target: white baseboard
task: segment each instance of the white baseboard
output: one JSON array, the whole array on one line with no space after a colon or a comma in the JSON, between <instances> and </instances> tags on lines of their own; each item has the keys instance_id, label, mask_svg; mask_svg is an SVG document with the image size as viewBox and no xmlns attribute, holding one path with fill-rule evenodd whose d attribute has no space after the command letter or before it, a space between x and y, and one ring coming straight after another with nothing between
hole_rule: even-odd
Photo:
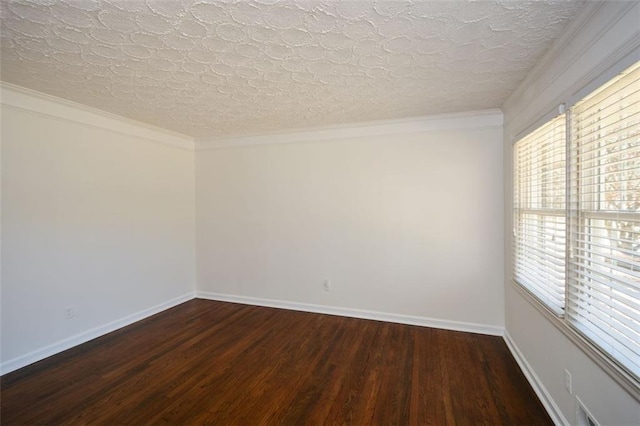
<instances>
[{"instance_id":1,"label":"white baseboard","mask_svg":"<svg viewBox=\"0 0 640 426\"><path fill-rule=\"evenodd\" d=\"M76 335L0 364L0 374L5 374L36 362L131 324L197 297L198 298L251 305L318 313L396 323L499 336L503 335L504 331L502 327L421 317L345 308L250 297L208 292L191 292L184 295L120 319Z\"/></svg>"},{"instance_id":2,"label":"white baseboard","mask_svg":"<svg viewBox=\"0 0 640 426\"><path fill-rule=\"evenodd\" d=\"M472 323L435 319L431 318L387 313L363 310L328 306L277 300L208 292L196 291L196 297L198 298L243 304L317 313L364 319L420 326L490 335L503 336L503 327Z\"/></svg>"},{"instance_id":3,"label":"white baseboard","mask_svg":"<svg viewBox=\"0 0 640 426\"><path fill-rule=\"evenodd\" d=\"M553 421L555 425L569 426L569 423L549 393L544 385L535 372L511 337L506 329L504 332L504 339L508 347L527 379Z\"/></svg>"},{"instance_id":4,"label":"white baseboard","mask_svg":"<svg viewBox=\"0 0 640 426\"><path fill-rule=\"evenodd\" d=\"M0 374L5 374L36 362L66 350L104 335L158 313L185 302L194 298L196 293L190 292L168 301L130 315L120 319L75 335L68 338L0 364Z\"/></svg>"}]
</instances>

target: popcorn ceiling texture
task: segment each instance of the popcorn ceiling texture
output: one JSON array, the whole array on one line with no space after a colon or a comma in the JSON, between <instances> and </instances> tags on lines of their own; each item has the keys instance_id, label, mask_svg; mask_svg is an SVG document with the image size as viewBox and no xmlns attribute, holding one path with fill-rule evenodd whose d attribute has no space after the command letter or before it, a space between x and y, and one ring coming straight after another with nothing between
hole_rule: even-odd
<instances>
[{"instance_id":1,"label":"popcorn ceiling texture","mask_svg":"<svg viewBox=\"0 0 640 426\"><path fill-rule=\"evenodd\" d=\"M198 138L210 138L323 125L486 109L500 106L584 3L580 1L435 1L415 0L307 1L90 0L1 0L1 76L2 80Z\"/></svg>"}]
</instances>

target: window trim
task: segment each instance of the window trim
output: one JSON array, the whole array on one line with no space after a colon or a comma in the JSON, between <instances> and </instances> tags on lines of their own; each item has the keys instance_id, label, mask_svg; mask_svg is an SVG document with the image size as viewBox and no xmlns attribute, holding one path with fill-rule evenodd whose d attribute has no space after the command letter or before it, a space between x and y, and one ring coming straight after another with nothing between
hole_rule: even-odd
<instances>
[{"instance_id":1,"label":"window trim","mask_svg":"<svg viewBox=\"0 0 640 426\"><path fill-rule=\"evenodd\" d=\"M530 290L515 280L514 270L513 253L515 246L515 218L513 214L514 210L515 172L516 168L514 154L514 147L517 142L549 121L571 109L575 104L637 62L640 57L640 47L637 47L610 66L571 95L567 97L567 102L547 111L531 124L511 139L511 204L510 208L513 232L509 241L511 254L509 258L510 266L510 275L509 280L512 287L548 321L620 385L636 400L640 402L640 380L628 372L615 361L602 349L585 337L568 322L565 315L560 315L549 307ZM566 129L567 133L567 144L569 140L570 125L568 121ZM569 218L569 203L565 217ZM565 283L565 290L568 291L568 285ZM571 115L567 113L567 122ZM566 179L567 187L570 179ZM567 160L567 169L570 165ZM569 156L569 148L566 155Z\"/></svg>"}]
</instances>

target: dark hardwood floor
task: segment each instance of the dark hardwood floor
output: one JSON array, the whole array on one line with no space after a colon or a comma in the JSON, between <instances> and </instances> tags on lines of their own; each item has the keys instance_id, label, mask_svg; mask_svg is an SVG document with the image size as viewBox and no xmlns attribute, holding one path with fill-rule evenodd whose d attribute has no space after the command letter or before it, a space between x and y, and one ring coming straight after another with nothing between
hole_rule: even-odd
<instances>
[{"instance_id":1,"label":"dark hardwood floor","mask_svg":"<svg viewBox=\"0 0 640 426\"><path fill-rule=\"evenodd\" d=\"M202 300L196 299L2 377L0 422L5 425L66 424L120 424L323 425L343 424L366 425L465 425L469 424L542 425L552 423L509 352L502 338L459 332Z\"/></svg>"}]
</instances>

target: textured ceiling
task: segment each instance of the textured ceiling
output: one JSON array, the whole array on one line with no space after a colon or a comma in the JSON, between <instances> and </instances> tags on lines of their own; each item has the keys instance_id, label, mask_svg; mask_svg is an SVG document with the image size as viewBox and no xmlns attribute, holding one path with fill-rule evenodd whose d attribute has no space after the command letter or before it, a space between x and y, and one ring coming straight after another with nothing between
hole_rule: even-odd
<instances>
[{"instance_id":1,"label":"textured ceiling","mask_svg":"<svg viewBox=\"0 0 640 426\"><path fill-rule=\"evenodd\" d=\"M566 24L583 5L582 1L448 1L402 0L387 1L257 0L249 1L141 0L1 0L1 80L199 138L208 138L341 123L397 118L500 107Z\"/></svg>"}]
</instances>

